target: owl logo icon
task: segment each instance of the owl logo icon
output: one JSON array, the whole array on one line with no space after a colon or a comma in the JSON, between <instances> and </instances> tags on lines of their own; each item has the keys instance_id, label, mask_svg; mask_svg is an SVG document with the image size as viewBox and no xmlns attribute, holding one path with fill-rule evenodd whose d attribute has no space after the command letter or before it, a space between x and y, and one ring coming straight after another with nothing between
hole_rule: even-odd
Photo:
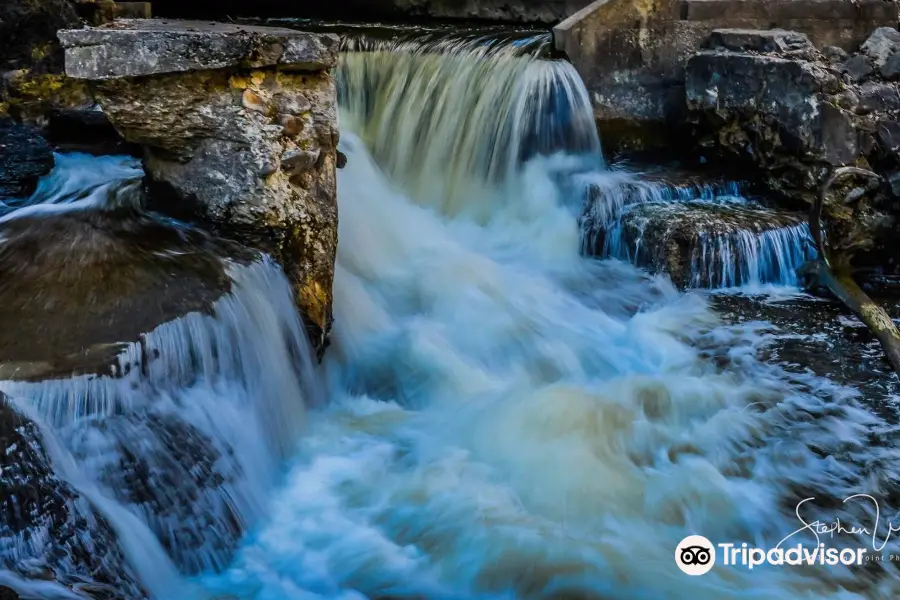
<instances>
[{"instance_id":1,"label":"owl logo icon","mask_svg":"<svg viewBox=\"0 0 900 600\"><path fill-rule=\"evenodd\" d=\"M686 574L693 576L698 576L708 573L715 564L715 547L706 537L695 535L684 538L675 549L675 561L680 570Z\"/></svg>"}]
</instances>

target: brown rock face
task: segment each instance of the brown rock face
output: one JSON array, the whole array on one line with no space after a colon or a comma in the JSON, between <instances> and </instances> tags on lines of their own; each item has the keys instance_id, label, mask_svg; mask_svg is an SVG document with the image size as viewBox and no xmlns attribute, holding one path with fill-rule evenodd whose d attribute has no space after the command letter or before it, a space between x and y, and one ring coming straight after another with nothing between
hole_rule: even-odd
<instances>
[{"instance_id":1,"label":"brown rock face","mask_svg":"<svg viewBox=\"0 0 900 600\"><path fill-rule=\"evenodd\" d=\"M169 198L161 207L171 213L208 222L214 230L271 253L280 262L292 284L313 344L322 351L332 320L332 280L337 241L336 160L338 133L336 122L336 88L328 68L335 63L337 38L288 30L178 22L119 21L112 26L60 33L67 48L67 72L97 82L92 84L95 97L121 136L145 148L144 166L150 180Z\"/></svg>"}]
</instances>

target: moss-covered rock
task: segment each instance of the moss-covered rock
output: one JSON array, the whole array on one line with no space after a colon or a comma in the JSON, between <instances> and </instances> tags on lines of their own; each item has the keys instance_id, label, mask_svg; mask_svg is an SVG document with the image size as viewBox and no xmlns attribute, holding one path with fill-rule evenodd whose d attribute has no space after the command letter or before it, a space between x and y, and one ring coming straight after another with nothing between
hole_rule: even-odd
<instances>
[{"instance_id":1,"label":"moss-covered rock","mask_svg":"<svg viewBox=\"0 0 900 600\"><path fill-rule=\"evenodd\" d=\"M81 5L71 0L13 0L0 2L0 61L0 117L7 116L44 126L48 114L60 109L83 108L91 105L89 92L83 84L64 75L64 54L57 37L57 30L83 27L84 22L79 14Z\"/></svg>"},{"instance_id":2,"label":"moss-covered rock","mask_svg":"<svg viewBox=\"0 0 900 600\"><path fill-rule=\"evenodd\" d=\"M23 121L43 126L58 112L75 109L89 110L93 103L89 90L83 82L58 73L42 73L34 70L20 69L5 73L0 84L0 116L7 116Z\"/></svg>"}]
</instances>

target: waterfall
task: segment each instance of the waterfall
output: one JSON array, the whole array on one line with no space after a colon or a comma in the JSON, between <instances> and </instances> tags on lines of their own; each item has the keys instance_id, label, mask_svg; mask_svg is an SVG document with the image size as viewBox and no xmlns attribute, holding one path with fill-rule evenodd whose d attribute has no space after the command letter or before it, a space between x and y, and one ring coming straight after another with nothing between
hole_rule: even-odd
<instances>
[{"instance_id":1,"label":"waterfall","mask_svg":"<svg viewBox=\"0 0 900 600\"><path fill-rule=\"evenodd\" d=\"M371 52L345 52L338 73L342 127L361 136L383 169L413 197L450 215L465 213L488 217L492 208L472 200L490 190L517 183L517 175L528 158L562 152L584 156L598 166L602 164L590 101L574 68L568 62L533 60L522 45L495 44L483 39L448 39L426 42L381 43ZM503 198L503 192L496 193L495 199Z\"/></svg>"},{"instance_id":2,"label":"waterfall","mask_svg":"<svg viewBox=\"0 0 900 600\"><path fill-rule=\"evenodd\" d=\"M568 67L506 52L454 47L445 53L349 53L340 69L342 142L349 164L339 172L340 241L335 280L335 328L323 369L331 404L310 414L310 424L282 486L273 494L269 519L245 542L230 570L200 578L209 592L243 599L404 597L509 599L516 598L854 598L897 590L887 567L875 565L867 576L848 568L743 570L717 567L703 577L687 577L674 566L673 549L690 532L717 540L773 545L798 526L793 510L800 493L833 507L877 478L880 494L897 488L888 474L891 451L874 448L866 439L886 424L862 407L855 392L809 374L791 374L755 358L771 339L756 326L723 325L698 294L680 295L669 283L626 264L584 257L579 220L594 185L642 188L639 178L604 170L588 118L538 121L533 115L554 115L559 106L581 106L584 90L577 80L543 75L566 73ZM536 131L553 132L545 138L566 143L531 146L519 143ZM844 523L865 518L854 508L835 508ZM865 475L863 466L874 462L877 475Z\"/></svg>"},{"instance_id":3,"label":"waterfall","mask_svg":"<svg viewBox=\"0 0 900 600\"><path fill-rule=\"evenodd\" d=\"M853 493L900 496L894 470L896 427L867 408L856 390L759 360L773 335L758 324L724 324L702 294L682 294L668 281L626 263L583 255L583 218L593 212L607 226L642 206L663 205L677 215L699 191L674 192L604 165L586 91L569 64L541 59L518 45L469 40L350 50L339 68L341 147L349 162L339 173L340 242L335 270L333 339L321 365L313 366L285 276L267 257L248 251L235 258L208 241L191 247L214 276L189 280L216 298L117 343L104 372L62 378L33 376L0 382L21 410L42 428L56 471L111 522L123 551L153 600L230 598L241 600L404 598L490 599L587 598L647 599L743 598L747 600L893 598L900 590L889 561L857 567L772 567L751 571L719 565L703 577L687 577L675 566L674 549L690 533L716 541L772 547L799 527L794 507L806 496L818 499L809 518L871 524L872 506L841 502ZM757 252L757 277L789 265L767 266L761 254L795 242L804 231L792 221L790 234L753 231L754 238L714 238L695 247L716 249L714 277L735 277L742 264L725 254ZM0 222L0 250L28 223L89 219L102 205L62 213L36 208L66 203L39 199ZM165 284L175 246L134 251ZM181 241L191 227L145 213L133 230L150 226ZM80 243L54 275L76 273L96 247ZM838 548L871 545L864 535L828 538ZM9 555L0 539L0 565L36 557ZM791 540L812 549L819 540L806 533ZM884 506L880 518L897 523L897 508ZM1 567L0 582L25 586ZM900 552L893 538L885 552Z\"/></svg>"},{"instance_id":4,"label":"waterfall","mask_svg":"<svg viewBox=\"0 0 900 600\"><path fill-rule=\"evenodd\" d=\"M139 190L126 187L140 169L126 159L60 155L55 171L40 184L34 196L6 215L0 226L0 271L14 278L23 291L38 290L32 299L6 307L35 323L55 318L54 312L80 310L89 318L98 313L112 332L132 332L117 322L146 324L155 315L165 320L134 338L104 345L94 329L58 322L85 339L61 336L17 343L20 361L0 365L0 389L43 430L43 447L50 448L56 473L108 521L145 589L155 598L186 597L181 576L225 568L242 536L266 513L266 493L278 481L281 463L291 455L304 428L307 407L323 404L322 392L288 280L271 258L248 251L216 255L217 244L190 243L198 234L171 220L140 212ZM3 571L3 565L39 564L45 558L32 552L39 547L4 539L0 534L0 580L19 581ZM94 271L104 272L111 265L122 271L102 279L122 294L128 312L100 310L107 292L82 289ZM152 285L128 296L146 277L178 290L177 284L209 287L188 289L167 309L155 305L173 302ZM32 239L39 239L45 253L31 265L16 265L15 248L30 247ZM75 308L58 306L55 297L68 289ZM70 362L85 374L65 377L61 371ZM168 315L179 307L197 307L173 319ZM73 282L59 293L46 282ZM194 278L184 265L202 270L204 277ZM69 358L70 349L80 347L83 357ZM67 347L47 346L55 339ZM124 200L129 210L115 208ZM52 230L53 240L42 236Z\"/></svg>"}]
</instances>

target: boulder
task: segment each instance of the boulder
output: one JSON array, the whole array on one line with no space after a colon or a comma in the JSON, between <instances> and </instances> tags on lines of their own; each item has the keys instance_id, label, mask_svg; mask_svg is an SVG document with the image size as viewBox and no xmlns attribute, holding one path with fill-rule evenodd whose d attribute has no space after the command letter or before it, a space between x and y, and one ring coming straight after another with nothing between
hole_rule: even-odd
<instances>
[{"instance_id":1,"label":"boulder","mask_svg":"<svg viewBox=\"0 0 900 600\"><path fill-rule=\"evenodd\" d=\"M848 75L851 82L858 82L863 81L872 75L875 71L870 58L863 54L858 54L846 59L843 63L843 69Z\"/></svg>"},{"instance_id":2,"label":"boulder","mask_svg":"<svg viewBox=\"0 0 900 600\"><path fill-rule=\"evenodd\" d=\"M845 51L854 51L872 30L882 26L897 26L898 4L880 0L693 0L597 0L554 27L555 48L566 54L584 80L593 101L595 113L607 150L615 150L631 143L664 147L681 142L681 126L685 118L685 64L716 30L728 30L726 43L719 32L719 44L733 52L739 47L746 51L790 51L793 45L800 44L799 54L810 52L803 36L817 47L833 46ZM780 28L777 34L759 31Z\"/></svg>"},{"instance_id":3,"label":"boulder","mask_svg":"<svg viewBox=\"0 0 900 600\"><path fill-rule=\"evenodd\" d=\"M875 30L872 34L861 47L862 52L872 60L877 68L883 67L891 56L900 50L900 32L894 27L882 27Z\"/></svg>"},{"instance_id":4,"label":"boulder","mask_svg":"<svg viewBox=\"0 0 900 600\"><path fill-rule=\"evenodd\" d=\"M71 211L51 216L23 216L0 223L0 302L9 321L0 331L0 380L42 380L67 377L78 374L107 375L115 372L122 349L162 324L192 312L208 312L215 301L229 292L231 282L226 271L227 262L248 262L253 254L198 233L185 234L182 230L147 219L112 211ZM99 185L92 198L98 202L137 202L134 181L106 191ZM97 197L108 192L109 198Z\"/></svg>"},{"instance_id":5,"label":"boulder","mask_svg":"<svg viewBox=\"0 0 900 600\"><path fill-rule=\"evenodd\" d=\"M837 63L843 62L849 58L849 54L842 48L835 46L824 46L821 51L826 58L831 61Z\"/></svg>"},{"instance_id":6,"label":"boulder","mask_svg":"<svg viewBox=\"0 0 900 600\"><path fill-rule=\"evenodd\" d=\"M689 110L705 119L718 133L717 145L719 149L768 168L777 168L794 163L798 155L809 161L830 165L842 165L853 161L858 155L857 134L851 122L851 113L825 100L827 96L841 92L841 85L835 74L816 61L746 51L726 52L719 50L705 50L697 53L688 62L686 73L686 97Z\"/></svg>"},{"instance_id":7,"label":"boulder","mask_svg":"<svg viewBox=\"0 0 900 600\"><path fill-rule=\"evenodd\" d=\"M895 52L889 56L885 62L880 68L880 75L884 78L892 81L900 78L900 52Z\"/></svg>"},{"instance_id":8,"label":"boulder","mask_svg":"<svg viewBox=\"0 0 900 600\"><path fill-rule=\"evenodd\" d=\"M147 597L119 547L115 533L107 522L78 490L56 475L36 425L15 409L7 397L0 393L0 488L3 492L0 496L0 571L6 570L23 579L50 580L83 592L99 600L137 600Z\"/></svg>"},{"instance_id":9,"label":"boulder","mask_svg":"<svg viewBox=\"0 0 900 600\"><path fill-rule=\"evenodd\" d=\"M9 119L0 118L0 202L5 198L18 198L30 195L34 189L39 178L53 169L54 159L51 147L33 128L16 123Z\"/></svg>"},{"instance_id":10,"label":"boulder","mask_svg":"<svg viewBox=\"0 0 900 600\"><path fill-rule=\"evenodd\" d=\"M169 198L157 207L179 216L201 220L223 233L272 253L288 275L314 345L323 351L332 318L332 282L337 239L336 170L337 154L336 89L329 69L336 64L338 37L284 29L186 21L122 20L103 27L59 32L66 51L66 70L70 76L89 80L94 96L117 131L129 142L144 147L144 168L158 195Z\"/></svg>"},{"instance_id":11,"label":"boulder","mask_svg":"<svg viewBox=\"0 0 900 600\"><path fill-rule=\"evenodd\" d=\"M882 82L870 81L859 86L857 90L859 101L858 107L865 113L880 112L888 112L892 113L900 110L900 92L895 84L891 84Z\"/></svg>"}]
</instances>

